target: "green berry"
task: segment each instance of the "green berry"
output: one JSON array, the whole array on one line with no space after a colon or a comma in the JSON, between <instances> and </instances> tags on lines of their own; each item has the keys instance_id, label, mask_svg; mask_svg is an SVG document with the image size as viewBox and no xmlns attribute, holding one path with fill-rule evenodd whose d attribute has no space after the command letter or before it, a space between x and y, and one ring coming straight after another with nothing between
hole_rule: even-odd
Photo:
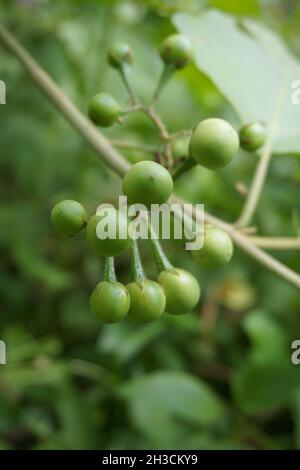
<instances>
[{"instance_id":1,"label":"green berry","mask_svg":"<svg viewBox=\"0 0 300 470\"><path fill-rule=\"evenodd\" d=\"M114 98L110 95L106 93L99 93L92 98L89 104L88 111L89 116L92 121L97 125L103 127L108 127L112 125L117 121L120 116L120 108L118 104Z\"/></svg>"},{"instance_id":2,"label":"green berry","mask_svg":"<svg viewBox=\"0 0 300 470\"><path fill-rule=\"evenodd\" d=\"M143 279L138 281L130 283L127 287L130 297L130 308L128 314L128 318L133 321L139 323L148 323L160 318L164 311L165 310L166 300L163 290L159 284L153 281L147 279Z\"/></svg>"},{"instance_id":3,"label":"green berry","mask_svg":"<svg viewBox=\"0 0 300 470\"><path fill-rule=\"evenodd\" d=\"M166 298L166 310L168 313L176 315L183 314L192 310L198 303L200 296L200 288L197 280L192 274L184 270L177 268L172 268L160 272L158 280L164 291Z\"/></svg>"},{"instance_id":4,"label":"green berry","mask_svg":"<svg viewBox=\"0 0 300 470\"><path fill-rule=\"evenodd\" d=\"M233 254L233 245L232 241L230 237L225 231L215 227L211 226L207 226L205 229L204 238L204 243L203 247L199 250L192 250L191 254L194 260L199 264L205 267L214 268L221 267L229 262Z\"/></svg>"},{"instance_id":5,"label":"green berry","mask_svg":"<svg viewBox=\"0 0 300 470\"><path fill-rule=\"evenodd\" d=\"M128 235L128 223L127 219L123 214L112 207L106 207L100 209L89 221L87 227L87 240L92 249L99 255L110 257L119 255L127 249L130 245L130 239Z\"/></svg>"},{"instance_id":6,"label":"green berry","mask_svg":"<svg viewBox=\"0 0 300 470\"><path fill-rule=\"evenodd\" d=\"M90 299L90 306L92 311L99 319L105 323L115 323L120 321L127 315L130 305L130 298L127 290L124 285L116 281L101 281L96 287L92 293Z\"/></svg>"},{"instance_id":7,"label":"green berry","mask_svg":"<svg viewBox=\"0 0 300 470\"><path fill-rule=\"evenodd\" d=\"M176 160L189 156L189 138L185 136L175 139L172 144L172 148L173 158Z\"/></svg>"},{"instance_id":8,"label":"green berry","mask_svg":"<svg viewBox=\"0 0 300 470\"><path fill-rule=\"evenodd\" d=\"M211 118L200 122L193 131L190 141L189 151L192 158L199 164L213 170L220 168L228 164L233 159L237 152L239 147L239 138L237 133L229 123L221 119L215 118Z\"/></svg>"},{"instance_id":9,"label":"green berry","mask_svg":"<svg viewBox=\"0 0 300 470\"><path fill-rule=\"evenodd\" d=\"M123 193L127 196L129 204L134 204L138 203L143 204L148 207L152 204L162 204L168 200L173 190L173 181L171 175L164 167L157 163L152 161L141 161L132 166L125 175L123 181Z\"/></svg>"},{"instance_id":10,"label":"green berry","mask_svg":"<svg viewBox=\"0 0 300 470\"><path fill-rule=\"evenodd\" d=\"M133 58L132 52L130 47L127 44L123 43L116 43L109 49L108 56L108 60L110 65L115 68L120 68L125 64L129 64L132 62Z\"/></svg>"},{"instance_id":11,"label":"green berry","mask_svg":"<svg viewBox=\"0 0 300 470\"><path fill-rule=\"evenodd\" d=\"M240 129L240 142L241 146L244 150L252 152L257 150L264 145L266 138L266 131L265 127L261 124L257 122L253 122L246 125Z\"/></svg>"},{"instance_id":12,"label":"green berry","mask_svg":"<svg viewBox=\"0 0 300 470\"><path fill-rule=\"evenodd\" d=\"M184 68L191 59L192 55L192 49L189 40L185 37L179 34L175 34L166 38L163 43L160 50L160 54L163 61L167 64L173 65L176 68Z\"/></svg>"},{"instance_id":13,"label":"green berry","mask_svg":"<svg viewBox=\"0 0 300 470\"><path fill-rule=\"evenodd\" d=\"M55 205L51 212L51 220L52 224L55 229L59 234L71 237L75 235L80 232L82 228L86 225L88 217L86 211L82 205L78 202L73 200L64 200Z\"/></svg>"}]
</instances>

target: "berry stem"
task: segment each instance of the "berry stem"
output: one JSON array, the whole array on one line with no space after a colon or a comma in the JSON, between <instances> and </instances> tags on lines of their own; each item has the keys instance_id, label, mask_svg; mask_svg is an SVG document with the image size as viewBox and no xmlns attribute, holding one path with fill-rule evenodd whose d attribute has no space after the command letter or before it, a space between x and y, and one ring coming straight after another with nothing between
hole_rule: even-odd
<instances>
[{"instance_id":1,"label":"berry stem","mask_svg":"<svg viewBox=\"0 0 300 470\"><path fill-rule=\"evenodd\" d=\"M175 69L174 65L170 64L165 64L160 76L157 86L155 90L152 98L151 103L158 99L163 90L171 78L175 70Z\"/></svg>"},{"instance_id":2,"label":"berry stem","mask_svg":"<svg viewBox=\"0 0 300 470\"><path fill-rule=\"evenodd\" d=\"M156 265L159 272L166 270L172 269L173 267L172 265L165 254L157 236L148 218L148 228L150 240L155 260Z\"/></svg>"},{"instance_id":3,"label":"berry stem","mask_svg":"<svg viewBox=\"0 0 300 470\"><path fill-rule=\"evenodd\" d=\"M132 243L131 247L132 251L132 259L131 264L132 276L135 282L146 278L145 273L143 268L139 250L138 245L136 240L132 239Z\"/></svg>"},{"instance_id":4,"label":"berry stem","mask_svg":"<svg viewBox=\"0 0 300 470\"><path fill-rule=\"evenodd\" d=\"M119 70L121 78L126 88L131 99L132 103L137 103L137 97L135 92L132 86L130 76L130 68L129 64L125 63L123 63L118 70Z\"/></svg>"},{"instance_id":5,"label":"berry stem","mask_svg":"<svg viewBox=\"0 0 300 470\"><path fill-rule=\"evenodd\" d=\"M191 169L196 165L196 161L189 157L187 157L175 168L172 174L172 176L173 180L177 178L184 173Z\"/></svg>"},{"instance_id":6,"label":"berry stem","mask_svg":"<svg viewBox=\"0 0 300 470\"><path fill-rule=\"evenodd\" d=\"M115 267L114 262L114 257L106 257L105 260L104 268L103 279L105 281L116 281Z\"/></svg>"}]
</instances>

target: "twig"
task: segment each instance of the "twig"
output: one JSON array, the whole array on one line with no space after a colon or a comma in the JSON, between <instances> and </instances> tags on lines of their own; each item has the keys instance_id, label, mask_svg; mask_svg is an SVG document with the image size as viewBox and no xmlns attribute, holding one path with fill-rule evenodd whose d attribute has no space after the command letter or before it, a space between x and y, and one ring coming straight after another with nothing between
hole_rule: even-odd
<instances>
[{"instance_id":1,"label":"twig","mask_svg":"<svg viewBox=\"0 0 300 470\"><path fill-rule=\"evenodd\" d=\"M101 157L109 167L120 174L124 174L128 169L130 165L113 147L109 141L101 134L88 118L83 115L78 109L64 94L52 79L33 58L17 40L4 27L0 26L0 40L20 61L24 67L29 73L35 82L57 108L66 118L80 133L90 145Z\"/></svg>"},{"instance_id":2,"label":"twig","mask_svg":"<svg viewBox=\"0 0 300 470\"><path fill-rule=\"evenodd\" d=\"M278 250L283 250L300 249L300 237L272 237L252 236L248 236L249 240L257 246L264 248Z\"/></svg>"},{"instance_id":3,"label":"twig","mask_svg":"<svg viewBox=\"0 0 300 470\"><path fill-rule=\"evenodd\" d=\"M273 115L271 122L265 147L256 169L247 198L242 211L235 225L240 227L247 226L251 220L256 210L262 191L266 179L267 173L271 159L273 143L277 128L278 117L282 108L288 88L283 86L276 102ZM285 72L282 82L283 84L286 79L286 74Z\"/></svg>"},{"instance_id":4,"label":"twig","mask_svg":"<svg viewBox=\"0 0 300 470\"><path fill-rule=\"evenodd\" d=\"M106 164L121 176L126 172L130 165L122 156L111 144L77 108L63 93L48 75L37 63L24 48L4 27L0 26L0 40L7 48L12 53L17 57L39 87L63 114L66 118L80 133ZM223 229L229 233L236 244L260 263L296 287L300 289L300 276L253 244L253 242L245 235L241 233L234 227L210 214L206 213L205 217L208 222ZM186 204L186 202L173 196L171 200L182 204ZM201 214L194 213L195 209L193 209L191 215L202 219ZM156 115L150 112L153 120L161 125L160 121L157 121Z\"/></svg>"},{"instance_id":5,"label":"twig","mask_svg":"<svg viewBox=\"0 0 300 470\"><path fill-rule=\"evenodd\" d=\"M232 225L225 222L206 212L205 213L205 220L210 223L224 230L229 233L236 245L237 245L261 264L265 266L270 270L293 285L300 290L300 276L295 272L268 254L255 245L253 243L250 238L243 234ZM186 204L185 208L186 212L198 219L201 224L202 221L202 214L198 212L195 206L187 205L186 202L177 197L173 196L172 201L182 204Z\"/></svg>"}]
</instances>

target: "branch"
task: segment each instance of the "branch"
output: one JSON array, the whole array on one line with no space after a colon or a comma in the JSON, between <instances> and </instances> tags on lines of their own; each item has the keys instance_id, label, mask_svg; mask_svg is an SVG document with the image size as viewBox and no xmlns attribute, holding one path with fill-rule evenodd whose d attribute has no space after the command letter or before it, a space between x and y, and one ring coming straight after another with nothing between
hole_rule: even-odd
<instances>
[{"instance_id":1,"label":"branch","mask_svg":"<svg viewBox=\"0 0 300 470\"><path fill-rule=\"evenodd\" d=\"M38 64L15 38L4 27L0 26L0 40L19 60L38 86L63 114L66 118L79 132L108 166L121 176L126 172L130 165L122 156L111 144L77 108L63 93L50 77ZM240 232L233 226L209 214L205 214L206 221L214 225L223 229L230 234L235 243L260 263L296 287L300 289L300 276L269 255L253 244L250 238ZM173 196L171 201L183 204L186 202ZM192 215L198 217L197 211L192 209Z\"/></svg>"},{"instance_id":2,"label":"branch","mask_svg":"<svg viewBox=\"0 0 300 470\"><path fill-rule=\"evenodd\" d=\"M235 225L241 227L247 226L251 220L255 212L263 189L272 155L273 141L276 133L278 118L283 105L284 105L284 99L286 95L288 87L283 86L286 79L286 74L285 72L282 82L282 87L277 99L272 117L267 140L261 157L256 169L256 171L250 187L246 201L241 214Z\"/></svg>"},{"instance_id":3,"label":"branch","mask_svg":"<svg viewBox=\"0 0 300 470\"><path fill-rule=\"evenodd\" d=\"M108 140L104 137L84 114L80 112L76 106L69 100L51 78L15 38L4 27L0 26L0 41L16 56L38 86L47 96L50 100L66 118L80 133L95 151L105 162L111 169L122 175L127 171L130 165L114 148Z\"/></svg>"},{"instance_id":4,"label":"branch","mask_svg":"<svg viewBox=\"0 0 300 470\"><path fill-rule=\"evenodd\" d=\"M249 240L257 246L268 249L279 250L285 250L300 249L300 237L270 237L252 236L248 236Z\"/></svg>"}]
</instances>

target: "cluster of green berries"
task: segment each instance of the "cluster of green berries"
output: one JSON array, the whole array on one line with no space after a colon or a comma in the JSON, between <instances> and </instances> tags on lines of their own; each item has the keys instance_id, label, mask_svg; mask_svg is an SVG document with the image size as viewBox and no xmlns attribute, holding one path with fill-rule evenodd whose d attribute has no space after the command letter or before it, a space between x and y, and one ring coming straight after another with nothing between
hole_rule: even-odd
<instances>
[{"instance_id":1,"label":"cluster of green berries","mask_svg":"<svg viewBox=\"0 0 300 470\"><path fill-rule=\"evenodd\" d=\"M127 316L130 320L140 323L147 323L157 319L165 312L176 315L188 312L195 308L200 298L200 288L197 280L192 274L182 269L173 267L164 254L158 240L151 240L158 271L157 281L147 279L142 266L137 243L129 234L127 217L113 207L103 206L89 218L85 209L79 202L71 200L63 200L52 209L51 220L54 227L59 234L71 237L77 234L85 227L87 242L96 254L105 258L105 267L103 280L97 285L90 297L91 310L105 323L115 323ZM181 137L172 141L172 155L175 163L187 164L187 168L199 164L211 170L216 170L230 163L237 153L239 148L253 152L265 145L266 133L263 125L255 122L246 125L240 129L239 134L225 119L211 118L202 121L195 126L190 135ZM174 187L172 175L165 167L153 161L148 160L136 163L128 170L123 179L122 189L130 204L143 204L149 210L152 204L162 204L167 202L171 195ZM201 249L191 251L191 256L199 265L209 268L216 268L226 265L233 255L233 244L231 238L225 231L210 225L205 225L204 243ZM164 69L155 94L157 95L175 69L184 68L192 58L192 51L189 41L178 33L165 39L160 49L160 54L164 64ZM111 95L104 93L99 93L90 100L88 112L90 118L97 126L108 127L121 120L121 116L125 113ZM108 52L108 63L119 72L133 102L136 97L131 87L128 73L133 57L130 47L122 43L114 45ZM133 281L126 286L117 281L114 266L114 257L118 256L131 247L132 252L132 273ZM101 237L97 231L104 219L109 226L114 228L114 237Z\"/></svg>"}]
</instances>

